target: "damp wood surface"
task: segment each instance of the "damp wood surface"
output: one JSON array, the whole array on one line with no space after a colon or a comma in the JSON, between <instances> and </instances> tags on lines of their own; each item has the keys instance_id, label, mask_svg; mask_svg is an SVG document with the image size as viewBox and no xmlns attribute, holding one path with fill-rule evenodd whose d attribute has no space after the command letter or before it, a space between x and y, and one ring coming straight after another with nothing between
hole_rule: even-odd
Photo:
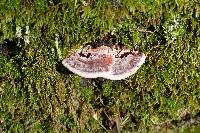
<instances>
[{"instance_id":1,"label":"damp wood surface","mask_svg":"<svg viewBox=\"0 0 200 133\"><path fill-rule=\"evenodd\" d=\"M1 0L0 5L0 132L143 132L191 132L199 131L200 103L200 6L199 0L187 1L175 1L167 0L161 1L141 0L137 1L125 0L67 0L48 1L40 0L31 1L23 0L15 0L11 1ZM109 32L113 32L116 36L113 44L123 44L127 48L142 52L147 56L145 62L142 66L135 74L124 80L119 81L115 81L100 79L89 80L83 79L79 76L74 74L65 68L62 64L62 60L76 49L83 47L87 43L91 43L95 45ZM103 43L112 44L112 42L104 41Z\"/></svg>"}]
</instances>

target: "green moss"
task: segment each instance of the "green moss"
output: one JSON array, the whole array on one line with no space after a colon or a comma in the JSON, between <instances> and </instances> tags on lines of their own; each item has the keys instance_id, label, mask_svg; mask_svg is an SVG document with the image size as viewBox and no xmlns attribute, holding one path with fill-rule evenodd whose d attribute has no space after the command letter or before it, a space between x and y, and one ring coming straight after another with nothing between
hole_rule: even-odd
<instances>
[{"instance_id":1,"label":"green moss","mask_svg":"<svg viewBox=\"0 0 200 133\"><path fill-rule=\"evenodd\" d=\"M200 122L196 118L199 112L200 78L199 62L200 42L199 36L200 32L199 27L199 8L195 1L184 2L182 1L172 1L166 0L161 2L155 1L132 1L122 0L118 3L115 1L107 1L103 0L97 1L49 1L37 0L33 2L14 0L16 1L0 2L0 54L0 89L0 131L21 132L50 132L57 131L64 132L68 131L75 132L105 132L106 130L112 132L118 123L121 124L121 131L127 131L144 132L171 129L175 131L187 131L192 125L190 119L185 119L186 114L190 114L191 118L195 119L196 124ZM107 81L103 82L96 80L91 85L83 86L80 77L67 71L61 64L62 59L75 49L104 36L108 32L115 31L117 43L121 43L128 47L144 52L147 56L145 64L139 69L137 73L125 80L121 81ZM5 45L4 39L11 39L17 44L16 49L9 49L11 43ZM21 26L22 32L21 38L16 38L16 28ZM27 37L26 30L27 25L30 31L29 36L30 43L23 41ZM55 44L56 35L58 35L58 45Z\"/></svg>"}]
</instances>

